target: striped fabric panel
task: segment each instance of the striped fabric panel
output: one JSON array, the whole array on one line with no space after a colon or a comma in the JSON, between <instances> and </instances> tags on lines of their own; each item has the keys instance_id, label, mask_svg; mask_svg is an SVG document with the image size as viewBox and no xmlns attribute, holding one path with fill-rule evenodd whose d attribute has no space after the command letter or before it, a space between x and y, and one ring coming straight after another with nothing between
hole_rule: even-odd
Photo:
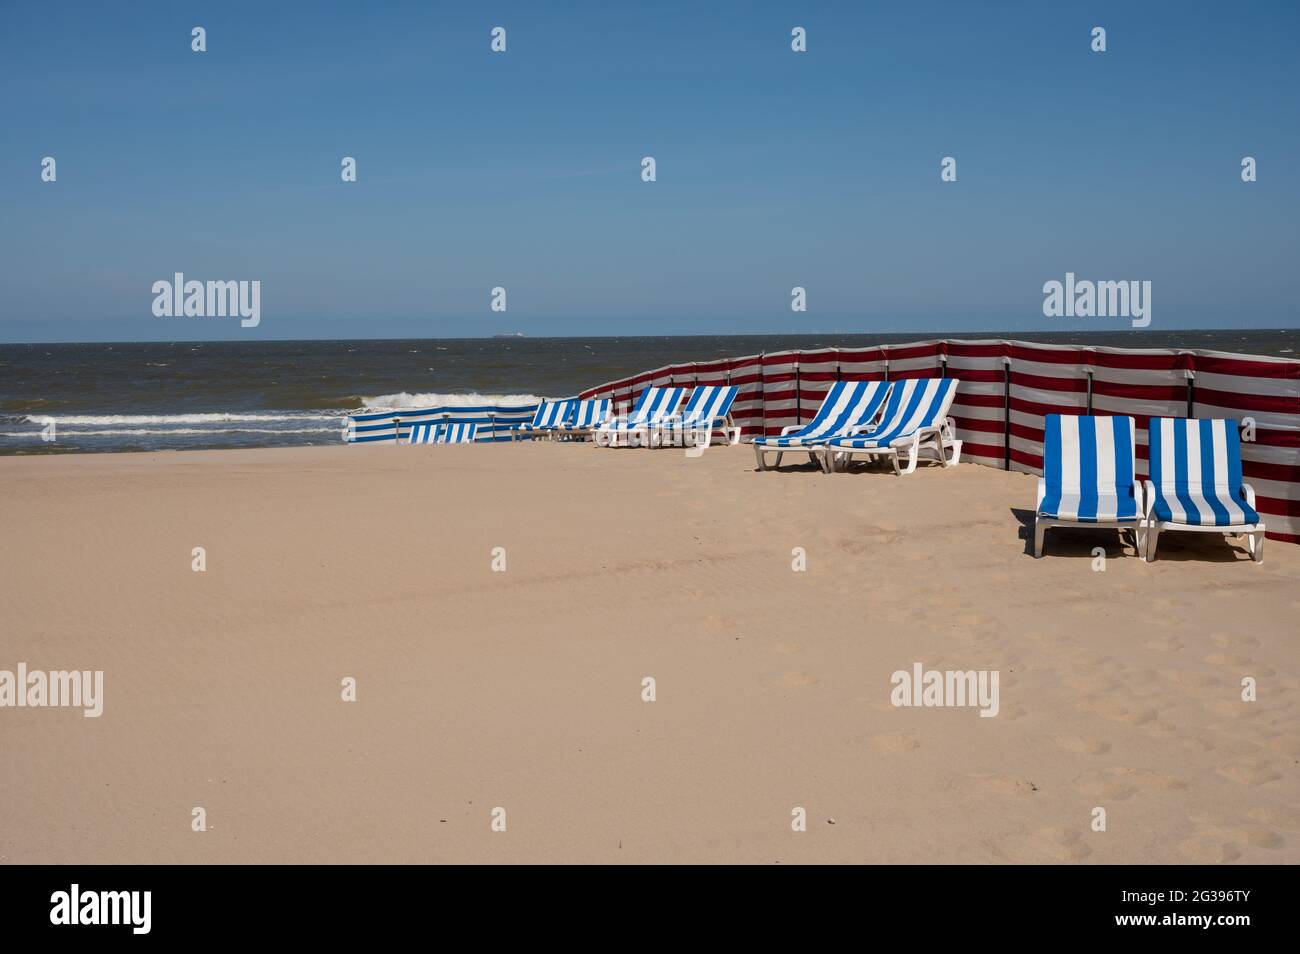
<instances>
[{"instance_id":1,"label":"striped fabric panel","mask_svg":"<svg viewBox=\"0 0 1300 954\"><path fill-rule=\"evenodd\" d=\"M437 437L434 442L447 444L470 443L474 441L478 424L470 422L439 425Z\"/></svg>"},{"instance_id":2,"label":"striped fabric panel","mask_svg":"<svg viewBox=\"0 0 1300 954\"><path fill-rule=\"evenodd\" d=\"M912 437L919 429L941 425L960 381L951 378L909 379L894 383L879 426L868 435L841 437L827 442L832 446L846 448L860 448L888 446L894 442Z\"/></svg>"},{"instance_id":3,"label":"striped fabric panel","mask_svg":"<svg viewBox=\"0 0 1300 954\"><path fill-rule=\"evenodd\" d=\"M1229 419L1202 420L1152 418L1149 424L1150 476L1156 490L1154 512L1158 520L1192 525L1225 526L1254 524L1259 522L1259 514L1246 503L1242 482L1240 447L1237 421Z\"/></svg>"},{"instance_id":4,"label":"striped fabric panel","mask_svg":"<svg viewBox=\"0 0 1300 954\"><path fill-rule=\"evenodd\" d=\"M584 429L594 427L604 422L609 414L610 401L607 399L589 400L578 401L572 422L565 426L577 429Z\"/></svg>"},{"instance_id":5,"label":"striped fabric panel","mask_svg":"<svg viewBox=\"0 0 1300 954\"><path fill-rule=\"evenodd\" d=\"M680 405L687 389L679 387L650 387L642 395L628 420L609 422L607 428L613 430L629 430L637 427L657 424L674 413Z\"/></svg>"},{"instance_id":6,"label":"striped fabric panel","mask_svg":"<svg viewBox=\"0 0 1300 954\"><path fill-rule=\"evenodd\" d=\"M557 428L562 425L571 417L578 401L572 399L561 401L544 401L539 406L532 422L522 425L519 429L523 431L545 430Z\"/></svg>"},{"instance_id":7,"label":"striped fabric panel","mask_svg":"<svg viewBox=\"0 0 1300 954\"><path fill-rule=\"evenodd\" d=\"M840 381L834 383L828 392L817 414L810 423L784 436L756 437L753 443L763 446L781 448L825 443L827 439L846 432L854 427L866 425L875 418L889 390L888 384L880 381Z\"/></svg>"},{"instance_id":8,"label":"striped fabric panel","mask_svg":"<svg viewBox=\"0 0 1300 954\"><path fill-rule=\"evenodd\" d=\"M560 426L560 430L588 430L602 424L610 414L610 399L606 398L581 400L573 410L573 415L566 424Z\"/></svg>"},{"instance_id":9,"label":"striped fabric panel","mask_svg":"<svg viewBox=\"0 0 1300 954\"><path fill-rule=\"evenodd\" d=\"M731 406L734 401L738 388L734 386L704 386L695 388L682 415L682 426L708 425L725 418L729 414Z\"/></svg>"},{"instance_id":10,"label":"striped fabric panel","mask_svg":"<svg viewBox=\"0 0 1300 954\"><path fill-rule=\"evenodd\" d=\"M1052 413L1046 417L1044 455L1045 496L1039 507L1039 514L1051 518L1088 522L1138 520L1138 507L1134 490L1135 424L1130 417L1066 416Z\"/></svg>"},{"instance_id":11,"label":"striped fabric panel","mask_svg":"<svg viewBox=\"0 0 1300 954\"><path fill-rule=\"evenodd\" d=\"M420 424L445 424L451 422L476 422L475 442L510 441L512 433L535 418L537 404L522 405L444 406L396 411L373 412L349 416L348 442L359 444L387 444L408 442L410 429Z\"/></svg>"},{"instance_id":12,"label":"striped fabric panel","mask_svg":"<svg viewBox=\"0 0 1300 954\"><path fill-rule=\"evenodd\" d=\"M438 426L436 423L424 423L412 425L407 443L412 444L431 444L436 442Z\"/></svg>"}]
</instances>

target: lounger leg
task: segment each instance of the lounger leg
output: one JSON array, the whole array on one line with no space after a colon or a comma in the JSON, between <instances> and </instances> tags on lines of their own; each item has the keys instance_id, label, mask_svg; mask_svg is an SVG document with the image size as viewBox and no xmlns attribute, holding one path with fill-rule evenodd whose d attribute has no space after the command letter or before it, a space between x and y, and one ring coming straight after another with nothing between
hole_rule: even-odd
<instances>
[{"instance_id":1,"label":"lounger leg","mask_svg":"<svg viewBox=\"0 0 1300 954\"><path fill-rule=\"evenodd\" d=\"M1043 551L1045 532L1047 528L1046 522L1036 517L1034 529L1034 555L1036 558L1041 557Z\"/></svg>"},{"instance_id":2,"label":"lounger leg","mask_svg":"<svg viewBox=\"0 0 1300 954\"><path fill-rule=\"evenodd\" d=\"M907 467L901 471L898 467L898 450L894 451L892 458L894 466L894 473L901 474L910 473L917 469L917 457L920 453L920 434L912 434L911 443L907 449ZM939 452L940 459L944 457L944 448L940 445Z\"/></svg>"},{"instance_id":3,"label":"lounger leg","mask_svg":"<svg viewBox=\"0 0 1300 954\"><path fill-rule=\"evenodd\" d=\"M1253 560L1257 563L1262 562L1265 538L1265 534L1261 530L1248 535L1248 546Z\"/></svg>"},{"instance_id":4,"label":"lounger leg","mask_svg":"<svg viewBox=\"0 0 1300 954\"><path fill-rule=\"evenodd\" d=\"M767 470L765 456L765 448L756 442L753 446L755 451L756 461L756 466L759 471Z\"/></svg>"},{"instance_id":5,"label":"lounger leg","mask_svg":"<svg viewBox=\"0 0 1300 954\"><path fill-rule=\"evenodd\" d=\"M1144 559L1148 562L1154 562L1156 558L1157 541L1160 531L1160 524L1153 522L1148 526L1146 537L1146 551Z\"/></svg>"},{"instance_id":6,"label":"lounger leg","mask_svg":"<svg viewBox=\"0 0 1300 954\"><path fill-rule=\"evenodd\" d=\"M773 466L775 468L779 468L783 455L783 451L777 451L776 453L775 460Z\"/></svg>"}]
</instances>

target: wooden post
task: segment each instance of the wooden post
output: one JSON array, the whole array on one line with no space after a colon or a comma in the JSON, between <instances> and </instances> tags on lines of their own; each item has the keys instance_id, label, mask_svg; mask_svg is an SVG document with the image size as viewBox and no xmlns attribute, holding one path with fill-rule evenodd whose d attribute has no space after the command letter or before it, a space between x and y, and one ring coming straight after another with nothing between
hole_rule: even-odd
<instances>
[{"instance_id":1,"label":"wooden post","mask_svg":"<svg viewBox=\"0 0 1300 954\"><path fill-rule=\"evenodd\" d=\"M1009 471L1011 462L1010 449L1010 439L1011 435L1010 422L1010 384L1011 380L1010 369L1010 356L1003 355L1004 371L1004 402L1003 406L1004 418L1004 427L1003 431L1004 443L1004 457L1003 462L1004 470Z\"/></svg>"}]
</instances>

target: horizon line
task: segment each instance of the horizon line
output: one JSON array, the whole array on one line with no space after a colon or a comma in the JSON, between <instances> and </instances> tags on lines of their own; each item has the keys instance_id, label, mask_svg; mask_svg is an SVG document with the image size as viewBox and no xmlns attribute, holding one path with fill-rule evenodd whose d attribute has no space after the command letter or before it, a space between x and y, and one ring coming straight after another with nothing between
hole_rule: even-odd
<instances>
[{"instance_id":1,"label":"horizon line","mask_svg":"<svg viewBox=\"0 0 1300 954\"><path fill-rule=\"evenodd\" d=\"M1024 330L934 331L911 332L897 331L833 331L740 332L658 335L652 334L602 335L520 335L506 334L423 337L256 338L187 339L112 339L61 341L0 341L0 346L49 346L135 344L246 344L342 342L477 341L499 340L507 341L657 339L777 338L837 336L841 337L882 335L889 336L912 336L919 340L986 337L991 340L1006 339L1024 335L1141 335L1152 334L1277 333L1300 332L1299 326L1293 327L1134 329L1133 328L1029 331Z\"/></svg>"}]
</instances>

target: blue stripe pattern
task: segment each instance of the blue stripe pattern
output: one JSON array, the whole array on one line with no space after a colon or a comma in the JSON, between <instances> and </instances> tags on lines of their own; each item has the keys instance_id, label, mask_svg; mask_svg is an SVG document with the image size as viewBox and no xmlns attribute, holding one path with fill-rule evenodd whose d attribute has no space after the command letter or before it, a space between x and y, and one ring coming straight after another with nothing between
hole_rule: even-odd
<instances>
[{"instance_id":1,"label":"blue stripe pattern","mask_svg":"<svg viewBox=\"0 0 1300 954\"><path fill-rule=\"evenodd\" d=\"M922 429L940 426L943 422L958 383L957 379L946 378L942 379L908 379L894 383L879 426L868 434L839 437L827 442L829 446L846 449L878 447L888 447L894 442L909 439Z\"/></svg>"},{"instance_id":2,"label":"blue stripe pattern","mask_svg":"<svg viewBox=\"0 0 1300 954\"><path fill-rule=\"evenodd\" d=\"M510 441L511 432L534 419L538 404L515 405L440 406L420 409L406 409L350 415L347 442L359 444L407 442L411 426L422 423L476 423L476 441ZM394 425L399 419L400 427L396 429Z\"/></svg>"},{"instance_id":3,"label":"blue stripe pattern","mask_svg":"<svg viewBox=\"0 0 1300 954\"><path fill-rule=\"evenodd\" d=\"M1152 418L1149 425L1149 461L1150 479L1155 491L1153 514L1161 522L1201 526L1239 526L1259 523L1259 514L1247 503L1242 477L1238 421L1231 419L1190 419Z\"/></svg>"},{"instance_id":4,"label":"blue stripe pattern","mask_svg":"<svg viewBox=\"0 0 1300 954\"><path fill-rule=\"evenodd\" d=\"M722 421L729 414L738 390L736 386L703 386L695 388L681 416L683 426L703 426Z\"/></svg>"},{"instance_id":5,"label":"blue stripe pattern","mask_svg":"<svg viewBox=\"0 0 1300 954\"><path fill-rule=\"evenodd\" d=\"M676 411L680 404L686 389L679 387L649 387L639 398L630 417L625 421L610 421L606 426L609 430L629 430L643 426L658 424Z\"/></svg>"},{"instance_id":6,"label":"blue stripe pattern","mask_svg":"<svg viewBox=\"0 0 1300 954\"><path fill-rule=\"evenodd\" d=\"M1134 421L1128 417L1067 416L1052 414L1045 419L1043 464L1045 493L1037 512L1044 517L1083 522L1137 521L1138 515L1134 462Z\"/></svg>"},{"instance_id":7,"label":"blue stripe pattern","mask_svg":"<svg viewBox=\"0 0 1300 954\"><path fill-rule=\"evenodd\" d=\"M825 443L828 439L847 432L853 428L869 424L875 417L886 397L889 385L880 381L837 381L832 385L812 421L798 429L782 436L759 436L752 440L757 446L781 449Z\"/></svg>"}]
</instances>

